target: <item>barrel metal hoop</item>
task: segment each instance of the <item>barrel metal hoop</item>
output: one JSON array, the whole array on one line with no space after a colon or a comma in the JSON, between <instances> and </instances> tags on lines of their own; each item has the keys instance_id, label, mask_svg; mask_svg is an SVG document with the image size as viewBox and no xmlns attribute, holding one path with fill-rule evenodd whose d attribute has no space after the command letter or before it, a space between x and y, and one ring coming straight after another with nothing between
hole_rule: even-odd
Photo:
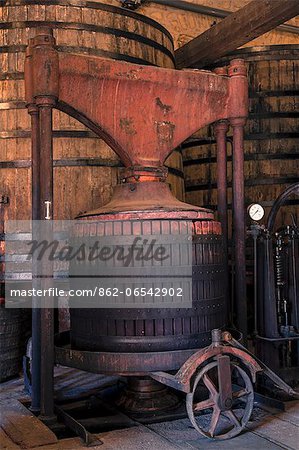
<instances>
[{"instance_id":1,"label":"barrel metal hoop","mask_svg":"<svg viewBox=\"0 0 299 450\"><path fill-rule=\"evenodd\" d=\"M75 22L67 22L45 21L18 21L16 22L8 22L0 23L0 30L10 30L16 28L20 29L24 28L28 28L49 27L55 29L61 29L83 31L88 31L98 33L102 33L124 38L139 42L160 51L169 57L174 63L175 61L173 53L166 47L151 39L136 33L130 32L120 29L116 29L109 27L105 27L98 25Z\"/></svg>"},{"instance_id":2,"label":"barrel metal hoop","mask_svg":"<svg viewBox=\"0 0 299 450\"><path fill-rule=\"evenodd\" d=\"M146 16L124 9L110 5L92 1L70 0L5 0L5 7L12 7L32 5L37 6L35 5L55 6L78 7L90 9L100 10L110 12L121 15L134 18L138 21L143 22L157 29L167 36L173 44L173 39L169 31L159 23L152 19Z\"/></svg>"}]
</instances>

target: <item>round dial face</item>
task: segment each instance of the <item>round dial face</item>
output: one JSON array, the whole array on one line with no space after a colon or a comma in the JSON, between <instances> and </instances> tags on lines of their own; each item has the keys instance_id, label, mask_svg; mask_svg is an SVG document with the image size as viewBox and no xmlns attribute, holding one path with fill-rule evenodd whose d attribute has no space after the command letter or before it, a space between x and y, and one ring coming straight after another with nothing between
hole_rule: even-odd
<instances>
[{"instance_id":1,"label":"round dial face","mask_svg":"<svg viewBox=\"0 0 299 450\"><path fill-rule=\"evenodd\" d=\"M264 215L264 211L263 207L259 204L251 204L248 208L248 213L251 219L255 221L258 221L262 219Z\"/></svg>"}]
</instances>

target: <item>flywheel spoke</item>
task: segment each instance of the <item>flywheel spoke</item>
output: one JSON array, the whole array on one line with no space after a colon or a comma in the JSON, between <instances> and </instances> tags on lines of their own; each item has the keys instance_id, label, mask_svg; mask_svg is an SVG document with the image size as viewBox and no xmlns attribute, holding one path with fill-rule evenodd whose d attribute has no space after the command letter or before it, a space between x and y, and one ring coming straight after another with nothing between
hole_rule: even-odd
<instances>
[{"instance_id":1,"label":"flywheel spoke","mask_svg":"<svg viewBox=\"0 0 299 450\"><path fill-rule=\"evenodd\" d=\"M209 399L196 403L195 403L193 407L194 411L198 411L214 407L215 403L213 399L209 398Z\"/></svg>"},{"instance_id":2,"label":"flywheel spoke","mask_svg":"<svg viewBox=\"0 0 299 450\"><path fill-rule=\"evenodd\" d=\"M207 374L206 372L203 376L203 381L205 385L208 389L213 397L214 397L219 394L214 384L210 378Z\"/></svg>"},{"instance_id":3,"label":"flywheel spoke","mask_svg":"<svg viewBox=\"0 0 299 450\"><path fill-rule=\"evenodd\" d=\"M215 405L213 412L210 426L209 433L213 438L214 436L215 430L219 421L220 416L221 412L220 408L219 408L216 406Z\"/></svg>"},{"instance_id":4,"label":"flywheel spoke","mask_svg":"<svg viewBox=\"0 0 299 450\"><path fill-rule=\"evenodd\" d=\"M232 394L234 399L241 398L241 397L249 395L250 392L245 389L241 389L241 390L233 392Z\"/></svg>"},{"instance_id":5,"label":"flywheel spoke","mask_svg":"<svg viewBox=\"0 0 299 450\"><path fill-rule=\"evenodd\" d=\"M230 419L230 420L233 424L235 427L240 428L241 426L241 422L240 424L239 420L235 414L232 410L228 410L224 412L225 416Z\"/></svg>"}]
</instances>

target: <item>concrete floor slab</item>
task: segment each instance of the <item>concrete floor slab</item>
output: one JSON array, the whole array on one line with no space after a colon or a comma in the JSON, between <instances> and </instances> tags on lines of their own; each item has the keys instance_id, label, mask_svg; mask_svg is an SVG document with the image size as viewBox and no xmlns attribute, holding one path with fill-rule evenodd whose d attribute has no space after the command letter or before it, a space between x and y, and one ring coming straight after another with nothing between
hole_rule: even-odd
<instances>
[{"instance_id":1,"label":"concrete floor slab","mask_svg":"<svg viewBox=\"0 0 299 450\"><path fill-rule=\"evenodd\" d=\"M240 435L228 441L217 441L209 440L199 435L193 428L188 419L184 419L145 426L141 425L131 428L102 433L97 436L105 443L92 449L111 450L183 450L194 449L217 450L297 450L299 439L299 402L291 402L287 407L286 412L278 413L255 408L247 430ZM56 375L55 380L56 396L69 400L79 395L83 395L89 392L97 392L106 385L115 381L109 377L104 377L75 370L60 367L55 369ZM27 445L27 449L42 450L73 450L86 449L80 438L71 438L53 442L49 441L39 442L38 448L35 442L28 442L22 441L22 433L17 435L17 439L11 440L9 435L2 430L0 434L0 450L18 450L22 447L17 444ZM24 396L22 378L4 383L0 386L0 412L10 408L9 404ZM14 411L14 419L10 418L10 423L15 422L16 430L21 427L25 409L27 414L32 415L25 407L18 402L19 406ZM34 435L36 418L31 418L31 427ZM201 420L208 420L206 417Z\"/></svg>"},{"instance_id":2,"label":"concrete floor slab","mask_svg":"<svg viewBox=\"0 0 299 450\"><path fill-rule=\"evenodd\" d=\"M245 431L240 435L232 439L223 441L217 441L211 440L199 435L191 425L188 419L185 419L176 421L158 424L150 425L150 428L158 434L170 440L178 445L182 449L228 450L228 448L231 450L280 450L284 448L257 435L247 431Z\"/></svg>"}]
</instances>

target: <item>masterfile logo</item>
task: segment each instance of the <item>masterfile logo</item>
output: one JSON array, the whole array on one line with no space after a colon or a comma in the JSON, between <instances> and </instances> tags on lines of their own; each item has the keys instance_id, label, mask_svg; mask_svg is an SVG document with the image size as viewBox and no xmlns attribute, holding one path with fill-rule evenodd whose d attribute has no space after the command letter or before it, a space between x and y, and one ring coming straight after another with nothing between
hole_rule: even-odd
<instances>
[{"instance_id":1,"label":"masterfile logo","mask_svg":"<svg viewBox=\"0 0 299 450\"><path fill-rule=\"evenodd\" d=\"M101 228L98 221L34 221L11 221L6 224L5 236L6 240L5 273L6 297L6 307L52 307L56 307L60 299L67 298L71 308L192 308L192 226L187 222L176 234L155 234L151 233L139 235L120 233L116 235L94 231Z\"/></svg>"}]
</instances>

